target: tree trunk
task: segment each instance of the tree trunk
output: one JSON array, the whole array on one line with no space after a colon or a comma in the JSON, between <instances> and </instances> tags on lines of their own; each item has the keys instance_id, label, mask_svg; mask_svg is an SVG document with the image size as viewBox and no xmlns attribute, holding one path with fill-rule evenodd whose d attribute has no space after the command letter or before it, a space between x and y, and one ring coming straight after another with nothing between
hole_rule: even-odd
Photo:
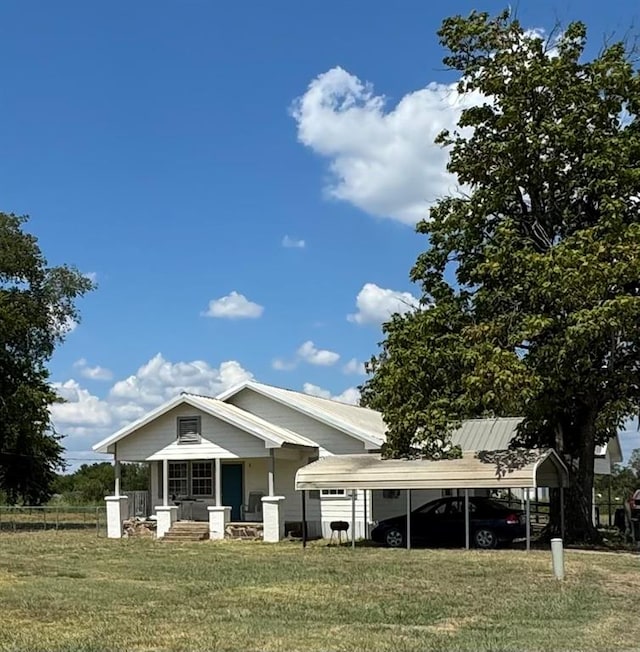
<instances>
[{"instance_id":1,"label":"tree trunk","mask_svg":"<svg viewBox=\"0 0 640 652\"><path fill-rule=\"evenodd\" d=\"M595 451L595 427L596 411L591 408L586 410L582 421L578 426L577 440L578 444L577 455L578 464L568 464L569 476L569 487L565 487L564 496L565 526L565 541L570 543L579 542L600 542L600 536L593 522L593 495ZM561 524L559 490L551 493L551 516L548 531L548 536L560 536ZM567 456L561 455L565 461Z\"/></svg>"}]
</instances>

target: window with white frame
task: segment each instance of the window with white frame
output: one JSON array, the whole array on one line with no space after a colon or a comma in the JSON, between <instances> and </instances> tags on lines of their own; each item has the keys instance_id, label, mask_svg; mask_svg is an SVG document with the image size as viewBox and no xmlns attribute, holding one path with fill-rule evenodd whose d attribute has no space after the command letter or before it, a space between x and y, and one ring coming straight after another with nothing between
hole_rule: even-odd
<instances>
[{"instance_id":1,"label":"window with white frame","mask_svg":"<svg viewBox=\"0 0 640 652\"><path fill-rule=\"evenodd\" d=\"M192 496L213 496L213 464L209 461L205 461L201 462L191 462L191 476Z\"/></svg>"},{"instance_id":2,"label":"window with white frame","mask_svg":"<svg viewBox=\"0 0 640 652\"><path fill-rule=\"evenodd\" d=\"M346 490L342 489L321 489L321 497L346 497Z\"/></svg>"},{"instance_id":3,"label":"window with white frame","mask_svg":"<svg viewBox=\"0 0 640 652\"><path fill-rule=\"evenodd\" d=\"M169 462L168 475L168 483L169 495L174 496L184 496L188 495L188 462Z\"/></svg>"},{"instance_id":4,"label":"window with white frame","mask_svg":"<svg viewBox=\"0 0 640 652\"><path fill-rule=\"evenodd\" d=\"M177 433L178 443L183 444L189 444L200 443L201 437L201 420L200 416L195 416L191 417L177 417Z\"/></svg>"}]
</instances>

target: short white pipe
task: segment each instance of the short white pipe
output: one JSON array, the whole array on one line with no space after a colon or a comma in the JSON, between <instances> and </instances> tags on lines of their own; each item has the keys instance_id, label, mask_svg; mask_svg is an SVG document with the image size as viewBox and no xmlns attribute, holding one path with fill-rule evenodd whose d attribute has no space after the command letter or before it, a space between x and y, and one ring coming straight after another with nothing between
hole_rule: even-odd
<instances>
[{"instance_id":1,"label":"short white pipe","mask_svg":"<svg viewBox=\"0 0 640 652\"><path fill-rule=\"evenodd\" d=\"M552 562L553 570L555 577L560 580L564 580L564 559L563 540L560 538L552 538L551 542Z\"/></svg>"}]
</instances>

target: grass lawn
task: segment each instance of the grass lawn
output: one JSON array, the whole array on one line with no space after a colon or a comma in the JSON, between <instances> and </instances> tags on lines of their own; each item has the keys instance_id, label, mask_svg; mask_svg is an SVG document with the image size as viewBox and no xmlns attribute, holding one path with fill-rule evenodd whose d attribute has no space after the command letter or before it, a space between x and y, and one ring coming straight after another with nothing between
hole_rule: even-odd
<instances>
[{"instance_id":1,"label":"grass lawn","mask_svg":"<svg viewBox=\"0 0 640 652\"><path fill-rule=\"evenodd\" d=\"M603 650L640 649L640 558L625 554L567 553L567 580L561 584L552 577L549 553L512 551L472 552L445 550L336 549L317 543L303 552L299 544L285 543L273 545L241 541L170 544L145 539L111 540L97 538L93 532L0 533L0 650L96 651L111 650L244 650L295 651L360 650L383 651L471 650Z\"/></svg>"}]
</instances>

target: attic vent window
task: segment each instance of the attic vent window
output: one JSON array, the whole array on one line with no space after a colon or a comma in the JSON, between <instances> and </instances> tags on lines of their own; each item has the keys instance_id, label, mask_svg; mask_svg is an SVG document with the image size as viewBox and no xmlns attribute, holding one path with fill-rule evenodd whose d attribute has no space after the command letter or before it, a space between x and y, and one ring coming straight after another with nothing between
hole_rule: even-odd
<instances>
[{"instance_id":1,"label":"attic vent window","mask_svg":"<svg viewBox=\"0 0 640 652\"><path fill-rule=\"evenodd\" d=\"M177 427L178 443L183 444L195 444L200 443L201 437L201 420L199 416L197 417L178 417L177 422Z\"/></svg>"}]
</instances>

